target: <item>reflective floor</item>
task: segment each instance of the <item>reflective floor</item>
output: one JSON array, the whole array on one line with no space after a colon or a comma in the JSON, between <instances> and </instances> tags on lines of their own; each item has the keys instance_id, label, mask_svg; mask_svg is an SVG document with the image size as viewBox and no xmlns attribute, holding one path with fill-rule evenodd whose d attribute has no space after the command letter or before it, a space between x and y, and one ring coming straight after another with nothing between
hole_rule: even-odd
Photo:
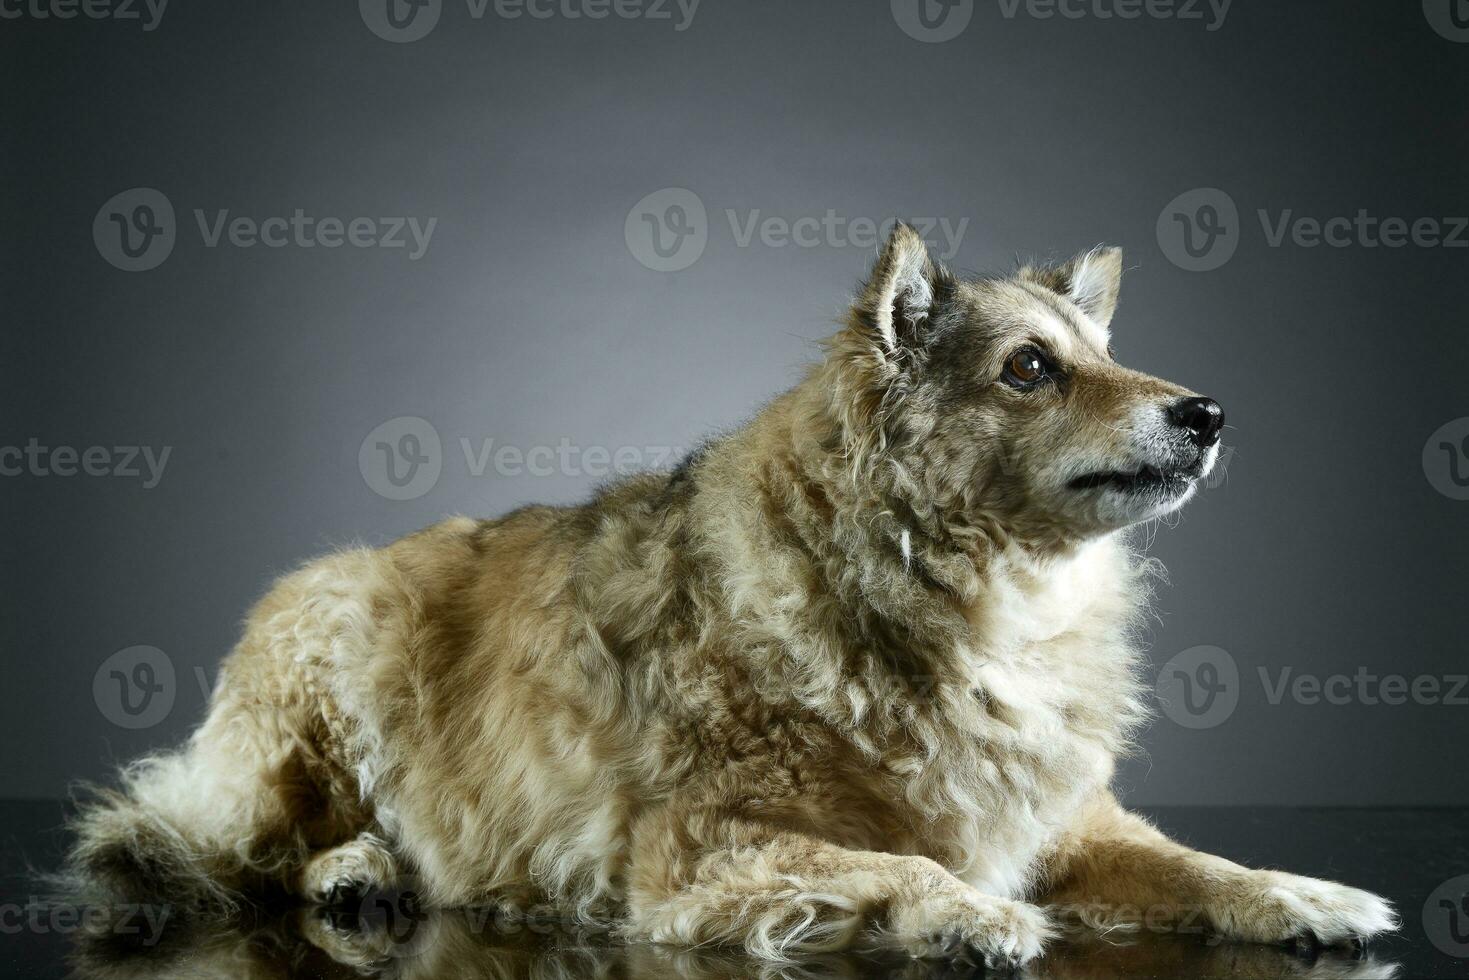
<instances>
[{"instance_id":1,"label":"reflective floor","mask_svg":"<svg viewBox=\"0 0 1469 980\"><path fill-rule=\"evenodd\" d=\"M24 869L53 866L64 844L57 803L0 803L0 976L47 978L332 978L367 977L466 980L473 978L746 978L805 980L869 977L945 978L983 975L983 970L965 963L926 963L852 955L820 957L776 968L717 950L687 951L618 943L550 921L522 922L479 909L430 913L396 900L378 899L358 916L284 907L245 920L203 928L149 909L79 909L47 903ZM1150 931L1102 936L1077 927L1020 976L1037 978L1212 977L1411 978L1469 977L1469 876L1469 853L1468 812L1460 810L1325 810L1172 808L1151 812L1165 828L1193 844L1244 862L1343 880L1384 894L1396 902L1405 924L1401 933L1363 950L1295 950L1222 943L1198 932L1183 935Z\"/></svg>"}]
</instances>

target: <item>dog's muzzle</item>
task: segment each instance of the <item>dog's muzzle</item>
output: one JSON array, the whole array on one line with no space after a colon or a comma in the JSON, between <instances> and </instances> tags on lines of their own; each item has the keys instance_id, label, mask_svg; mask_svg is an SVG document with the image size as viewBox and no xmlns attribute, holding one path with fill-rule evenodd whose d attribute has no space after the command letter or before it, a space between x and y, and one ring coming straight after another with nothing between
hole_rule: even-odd
<instances>
[{"instance_id":1,"label":"dog's muzzle","mask_svg":"<svg viewBox=\"0 0 1469 980\"><path fill-rule=\"evenodd\" d=\"M1171 436L1167 441L1177 447L1170 460L1141 464L1131 469L1098 471L1082 475L1070 481L1069 486L1076 490L1106 488L1129 494L1147 494L1167 497L1184 494L1204 474L1212 451L1219 442L1224 424L1224 412L1217 401L1203 397L1187 397L1169 406L1164 413Z\"/></svg>"}]
</instances>

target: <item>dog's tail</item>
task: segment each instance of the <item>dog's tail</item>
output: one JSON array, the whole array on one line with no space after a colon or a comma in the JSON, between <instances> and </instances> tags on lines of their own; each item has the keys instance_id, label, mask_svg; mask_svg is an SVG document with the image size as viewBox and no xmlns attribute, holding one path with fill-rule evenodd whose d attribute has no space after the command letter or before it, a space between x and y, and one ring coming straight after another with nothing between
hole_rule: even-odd
<instances>
[{"instance_id":1,"label":"dog's tail","mask_svg":"<svg viewBox=\"0 0 1469 980\"><path fill-rule=\"evenodd\" d=\"M281 855L270 861L261 861L259 795L244 787L201 752L186 750L141 759L124 769L119 789L82 788L76 797L77 813L71 824L75 840L63 871L51 881L73 901L94 905L145 905L188 920L228 918L242 910L251 897L268 890Z\"/></svg>"}]
</instances>

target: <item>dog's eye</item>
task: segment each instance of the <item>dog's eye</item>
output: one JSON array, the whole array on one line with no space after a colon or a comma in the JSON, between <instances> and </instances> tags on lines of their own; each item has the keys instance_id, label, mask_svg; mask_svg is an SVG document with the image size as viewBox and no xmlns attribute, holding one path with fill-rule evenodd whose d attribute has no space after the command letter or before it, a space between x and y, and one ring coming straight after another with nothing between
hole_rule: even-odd
<instances>
[{"instance_id":1,"label":"dog's eye","mask_svg":"<svg viewBox=\"0 0 1469 980\"><path fill-rule=\"evenodd\" d=\"M1011 355L1004 367L1003 378L1005 382L1015 387L1030 387L1045 379L1048 373L1047 363L1035 348L1025 348Z\"/></svg>"}]
</instances>

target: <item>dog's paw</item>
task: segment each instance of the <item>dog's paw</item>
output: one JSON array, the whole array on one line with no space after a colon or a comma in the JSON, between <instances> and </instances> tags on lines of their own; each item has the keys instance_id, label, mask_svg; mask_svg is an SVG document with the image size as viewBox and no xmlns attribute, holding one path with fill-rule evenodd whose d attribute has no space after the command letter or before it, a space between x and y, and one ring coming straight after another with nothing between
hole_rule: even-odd
<instances>
[{"instance_id":1,"label":"dog's paw","mask_svg":"<svg viewBox=\"0 0 1469 980\"><path fill-rule=\"evenodd\" d=\"M1211 910L1215 925L1229 938L1265 943L1299 943L1335 945L1354 940L1363 940L1398 928L1398 918L1389 903L1372 893L1331 882L1271 871L1251 872L1223 903Z\"/></svg>"},{"instance_id":2,"label":"dog's paw","mask_svg":"<svg viewBox=\"0 0 1469 980\"><path fill-rule=\"evenodd\" d=\"M1046 942L1056 934L1045 912L1036 906L974 892L958 902L924 902L902 911L893 919L892 930L898 945L912 956L923 959L962 959L990 967L1024 964L1040 955Z\"/></svg>"},{"instance_id":3,"label":"dog's paw","mask_svg":"<svg viewBox=\"0 0 1469 980\"><path fill-rule=\"evenodd\" d=\"M396 877L396 866L391 854L381 841L369 835L363 835L354 841L317 855L309 862L303 872L301 892L313 905L338 906L359 901L370 893L383 890L393 885Z\"/></svg>"}]
</instances>

